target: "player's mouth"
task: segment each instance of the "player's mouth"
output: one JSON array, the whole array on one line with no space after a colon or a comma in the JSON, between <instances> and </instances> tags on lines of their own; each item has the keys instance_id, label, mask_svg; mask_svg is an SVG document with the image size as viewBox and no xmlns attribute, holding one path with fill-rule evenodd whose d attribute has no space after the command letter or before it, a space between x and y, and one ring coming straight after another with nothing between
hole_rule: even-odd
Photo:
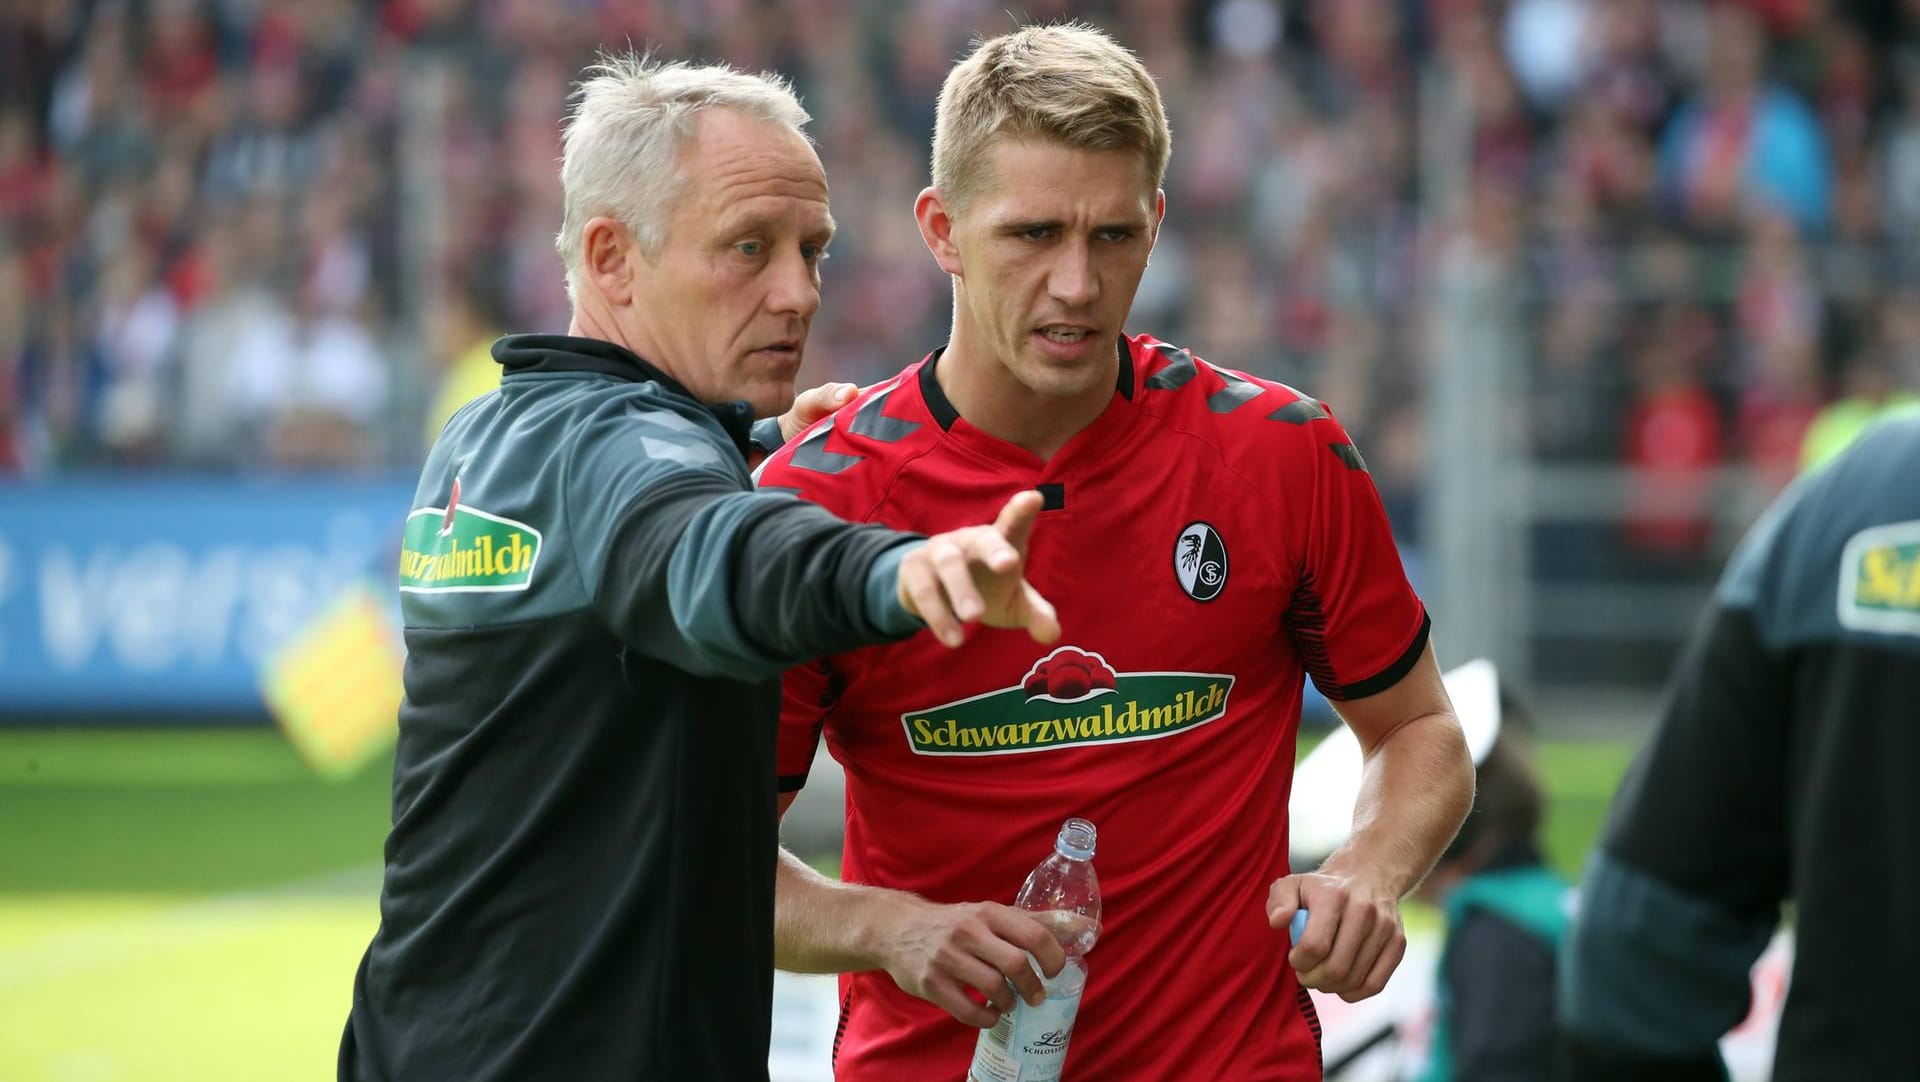
<instances>
[{"instance_id":1,"label":"player's mouth","mask_svg":"<svg viewBox=\"0 0 1920 1082\"><path fill-rule=\"evenodd\" d=\"M1087 325L1067 323L1047 323L1036 328L1030 336L1042 353L1055 359L1072 360L1084 356L1097 337L1097 328Z\"/></svg>"}]
</instances>

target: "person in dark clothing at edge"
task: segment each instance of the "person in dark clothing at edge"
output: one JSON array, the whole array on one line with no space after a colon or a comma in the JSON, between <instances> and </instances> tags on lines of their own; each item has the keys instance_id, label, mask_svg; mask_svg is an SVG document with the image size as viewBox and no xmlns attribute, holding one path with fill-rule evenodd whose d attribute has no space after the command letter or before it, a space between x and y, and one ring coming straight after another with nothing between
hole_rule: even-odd
<instances>
[{"instance_id":1,"label":"person in dark clothing at edge","mask_svg":"<svg viewBox=\"0 0 1920 1082\"><path fill-rule=\"evenodd\" d=\"M1796 957L1779 1029L1772 1076L1775 1082L1912 1079L1917 1077L1910 1033L1920 962L1920 748L1920 482L1920 418L1877 425L1830 464L1796 482L1755 525L1727 566L1710 608L1680 664L1656 731L1627 776L1585 878L1562 964L1561 1079L1689 1082L1727 1077L1715 1041L1748 1013L1748 971L1775 931L1783 900L1792 899Z\"/></svg>"},{"instance_id":2,"label":"person in dark clothing at edge","mask_svg":"<svg viewBox=\"0 0 1920 1082\"><path fill-rule=\"evenodd\" d=\"M801 129L808 118L784 82L720 67L660 64L630 55L606 59L587 73L565 136L563 254L574 311L568 336L514 335L495 345L503 385L457 412L430 451L407 523L399 570L408 650L380 926L360 966L337 1065L340 1079L740 1080L768 1078L776 831L774 748L782 669L813 656L901 638L924 625L951 646L971 621L1057 638L1054 610L1023 578L1024 547L1042 499L1031 491L1010 499L996 522L924 538L846 522L789 495L754 493L745 460L751 417L787 410L818 292L818 264L833 230L823 169Z\"/></svg>"},{"instance_id":3,"label":"person in dark clothing at edge","mask_svg":"<svg viewBox=\"0 0 1920 1082\"><path fill-rule=\"evenodd\" d=\"M1446 929L1436 981L1436 1017L1421 1082L1546 1082L1553 1069L1556 952L1569 917L1573 895L1568 884L1544 863L1538 839L1544 803L1523 733L1532 726L1520 702L1503 686L1492 714L1495 734L1476 764L1477 788L1472 808L1459 833L1419 889L1419 897L1446 913Z\"/></svg>"}]
</instances>

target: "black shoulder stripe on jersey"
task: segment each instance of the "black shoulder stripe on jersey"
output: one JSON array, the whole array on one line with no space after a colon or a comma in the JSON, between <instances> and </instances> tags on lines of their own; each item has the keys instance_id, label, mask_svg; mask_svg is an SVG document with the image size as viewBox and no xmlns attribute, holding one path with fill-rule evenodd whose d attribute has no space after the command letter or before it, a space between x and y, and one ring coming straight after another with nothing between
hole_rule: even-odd
<instances>
[{"instance_id":1,"label":"black shoulder stripe on jersey","mask_svg":"<svg viewBox=\"0 0 1920 1082\"><path fill-rule=\"evenodd\" d=\"M794 467L829 474L837 474L863 460L865 456L844 454L827 450L825 444L834 426L834 421L830 419L811 432L796 449L790 460Z\"/></svg>"},{"instance_id":2,"label":"black shoulder stripe on jersey","mask_svg":"<svg viewBox=\"0 0 1920 1082\"><path fill-rule=\"evenodd\" d=\"M1310 421L1328 419L1330 415L1320 402L1304 395L1270 414L1267 419L1297 425L1303 425Z\"/></svg>"},{"instance_id":3,"label":"black shoulder stripe on jersey","mask_svg":"<svg viewBox=\"0 0 1920 1082\"><path fill-rule=\"evenodd\" d=\"M1193 378L1197 370L1190 351L1163 343L1155 343L1153 348L1168 358L1169 363L1146 380L1144 386L1151 390L1174 390L1183 386Z\"/></svg>"},{"instance_id":4,"label":"black shoulder stripe on jersey","mask_svg":"<svg viewBox=\"0 0 1920 1082\"><path fill-rule=\"evenodd\" d=\"M896 442L912 434L922 427L919 422L890 417L884 414L884 405L897 388L897 384L874 396L858 410L848 428L849 433L885 443Z\"/></svg>"},{"instance_id":5,"label":"black shoulder stripe on jersey","mask_svg":"<svg viewBox=\"0 0 1920 1082\"><path fill-rule=\"evenodd\" d=\"M1357 447L1350 442L1328 444L1329 449L1351 470L1362 472L1368 472L1367 467Z\"/></svg>"},{"instance_id":6,"label":"black shoulder stripe on jersey","mask_svg":"<svg viewBox=\"0 0 1920 1082\"><path fill-rule=\"evenodd\" d=\"M1225 385L1208 398L1208 407L1213 413L1221 414L1229 413L1264 393L1266 388L1226 369L1215 369Z\"/></svg>"}]
</instances>

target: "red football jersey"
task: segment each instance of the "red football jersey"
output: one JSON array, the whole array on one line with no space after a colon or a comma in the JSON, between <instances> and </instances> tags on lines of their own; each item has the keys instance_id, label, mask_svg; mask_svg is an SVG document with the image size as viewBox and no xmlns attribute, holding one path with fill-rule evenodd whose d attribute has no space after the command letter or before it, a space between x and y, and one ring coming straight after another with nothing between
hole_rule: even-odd
<instances>
[{"instance_id":1,"label":"red football jersey","mask_svg":"<svg viewBox=\"0 0 1920 1082\"><path fill-rule=\"evenodd\" d=\"M1405 578L1376 489L1349 437L1322 404L1282 385L1207 365L1184 350L1144 336L1120 341L1119 388L1107 410L1048 461L985 434L957 415L934 378L937 353L864 394L767 460L760 485L792 489L849 519L932 533L990 520L1015 491L1037 487L1047 498L1029 550L1028 578L1058 607L1064 638L1044 649L1020 631L980 629L955 653L927 634L826 659L787 674L778 758L783 791L802 786L821 735L847 774L847 826L843 870L846 880L903 889L937 902L1010 901L1070 815L1096 823L1105 920L1066 1061L1067 1080L1309 1080L1321 1078L1317 1018L1285 957L1290 942L1264 915L1270 883L1288 873L1287 810L1304 674L1336 701L1386 690L1408 672L1426 645L1428 618ZM843 976L836 1076L854 1082L962 1079L978 1032L873 971Z\"/></svg>"}]
</instances>

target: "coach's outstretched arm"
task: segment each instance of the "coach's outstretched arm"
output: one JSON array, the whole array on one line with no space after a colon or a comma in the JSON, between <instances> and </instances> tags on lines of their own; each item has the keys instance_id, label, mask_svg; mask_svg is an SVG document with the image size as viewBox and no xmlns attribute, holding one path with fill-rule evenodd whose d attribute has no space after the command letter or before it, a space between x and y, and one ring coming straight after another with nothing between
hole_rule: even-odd
<instances>
[{"instance_id":1,"label":"coach's outstretched arm","mask_svg":"<svg viewBox=\"0 0 1920 1082\"><path fill-rule=\"evenodd\" d=\"M928 538L849 522L789 495L740 490L745 475L684 432L629 415L614 419L629 438L578 442L570 465L568 503L580 542L576 556L600 614L629 647L689 672L749 680L770 679L800 661L910 634L925 625L949 645L958 644L965 623L1024 628L1043 643L1059 635L1054 609L1024 579L1025 547L1042 500L1032 492L1011 499L994 524L966 528Z\"/></svg>"},{"instance_id":2,"label":"coach's outstretched arm","mask_svg":"<svg viewBox=\"0 0 1920 1082\"><path fill-rule=\"evenodd\" d=\"M1298 908L1311 911L1306 931L1287 957L1305 985L1355 1002L1380 992L1407 948L1398 904L1426 875L1457 832L1472 804L1476 774L1429 643L1413 668L1388 691L1333 704L1360 742L1365 762L1350 838L1315 871L1290 875L1272 883L1267 904L1270 924L1285 930Z\"/></svg>"}]
</instances>

